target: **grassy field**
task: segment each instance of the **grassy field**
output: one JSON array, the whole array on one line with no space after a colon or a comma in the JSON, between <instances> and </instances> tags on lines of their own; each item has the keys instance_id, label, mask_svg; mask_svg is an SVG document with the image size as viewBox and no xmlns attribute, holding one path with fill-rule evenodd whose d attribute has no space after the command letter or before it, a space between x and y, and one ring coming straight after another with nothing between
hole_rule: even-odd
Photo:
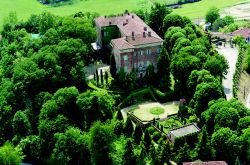
<instances>
[{"instance_id":1,"label":"grassy field","mask_svg":"<svg viewBox=\"0 0 250 165\"><path fill-rule=\"evenodd\" d=\"M25 20L32 14L37 14L46 11L59 15L69 15L75 13L79 11L88 12L97 12L103 15L115 14L120 13L127 9L131 11L138 9L149 9L153 2L166 2L166 0L128 0L124 1L118 0L76 0L75 4L56 7L46 6L41 4L36 0L0 0L0 27L3 23L3 18L7 16L10 12L15 11L19 19L23 19ZM216 6L221 9L230 6L234 5L240 2L247 1L245 0L202 0L202 1L195 3L185 5L180 9L173 11L182 15L185 15L191 18L198 18L203 17L205 13L210 6ZM167 2L174 2L177 0L167 0Z\"/></svg>"},{"instance_id":2,"label":"grassy field","mask_svg":"<svg viewBox=\"0 0 250 165\"><path fill-rule=\"evenodd\" d=\"M223 9L227 7L233 6L237 4L242 2L246 2L246 0L202 0L202 1L194 3L184 5L182 8L174 10L174 12L184 16L187 16L192 19L203 18L206 12L210 7L215 6L220 9Z\"/></svg>"}]
</instances>

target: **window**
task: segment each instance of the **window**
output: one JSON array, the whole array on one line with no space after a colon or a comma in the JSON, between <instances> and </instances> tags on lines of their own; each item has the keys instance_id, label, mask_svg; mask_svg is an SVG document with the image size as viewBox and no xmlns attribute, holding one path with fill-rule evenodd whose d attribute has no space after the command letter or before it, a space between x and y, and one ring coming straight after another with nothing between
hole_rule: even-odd
<instances>
[{"instance_id":1,"label":"window","mask_svg":"<svg viewBox=\"0 0 250 165\"><path fill-rule=\"evenodd\" d=\"M134 68L137 68L137 64L135 62L134 64Z\"/></svg>"},{"instance_id":2,"label":"window","mask_svg":"<svg viewBox=\"0 0 250 165\"><path fill-rule=\"evenodd\" d=\"M134 56L138 55L137 54L136 50L134 53Z\"/></svg>"},{"instance_id":3,"label":"window","mask_svg":"<svg viewBox=\"0 0 250 165\"><path fill-rule=\"evenodd\" d=\"M126 66L124 66L124 71L127 72L128 72L128 67Z\"/></svg>"},{"instance_id":4,"label":"window","mask_svg":"<svg viewBox=\"0 0 250 165\"><path fill-rule=\"evenodd\" d=\"M141 50L140 53L141 57L143 54L143 50Z\"/></svg>"},{"instance_id":5,"label":"window","mask_svg":"<svg viewBox=\"0 0 250 165\"><path fill-rule=\"evenodd\" d=\"M147 55L151 55L151 49L148 49L147 51Z\"/></svg>"},{"instance_id":6,"label":"window","mask_svg":"<svg viewBox=\"0 0 250 165\"><path fill-rule=\"evenodd\" d=\"M126 55L123 56L124 61L127 61L128 60L128 56Z\"/></svg>"}]
</instances>

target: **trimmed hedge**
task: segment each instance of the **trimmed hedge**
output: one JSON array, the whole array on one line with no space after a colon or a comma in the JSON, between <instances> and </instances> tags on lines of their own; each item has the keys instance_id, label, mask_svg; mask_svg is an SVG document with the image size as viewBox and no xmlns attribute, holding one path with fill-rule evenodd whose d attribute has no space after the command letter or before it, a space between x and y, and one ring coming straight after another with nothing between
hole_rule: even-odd
<instances>
[{"instance_id":1,"label":"trimmed hedge","mask_svg":"<svg viewBox=\"0 0 250 165\"><path fill-rule=\"evenodd\" d=\"M236 99L237 98L237 94L238 90L239 82L242 70L243 70L243 63L246 51L246 49L245 45L242 45L240 48L240 49L236 65L236 69L234 74L233 77L233 95Z\"/></svg>"}]
</instances>

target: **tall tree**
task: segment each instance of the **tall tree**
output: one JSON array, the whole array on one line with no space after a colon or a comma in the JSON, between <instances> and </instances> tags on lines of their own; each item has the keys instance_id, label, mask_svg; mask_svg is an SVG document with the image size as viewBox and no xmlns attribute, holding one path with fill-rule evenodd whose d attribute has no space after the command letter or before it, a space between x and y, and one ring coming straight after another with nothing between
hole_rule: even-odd
<instances>
[{"instance_id":1,"label":"tall tree","mask_svg":"<svg viewBox=\"0 0 250 165\"><path fill-rule=\"evenodd\" d=\"M130 117L127 117L127 119L124 126L123 131L123 133L127 136L131 136L132 135L134 130L132 121L131 121Z\"/></svg>"},{"instance_id":2,"label":"tall tree","mask_svg":"<svg viewBox=\"0 0 250 165\"><path fill-rule=\"evenodd\" d=\"M5 165L20 165L21 162L23 158L24 157L22 152L21 152L19 148L15 148L11 143L7 142L2 146L0 148L0 164Z\"/></svg>"},{"instance_id":3,"label":"tall tree","mask_svg":"<svg viewBox=\"0 0 250 165\"><path fill-rule=\"evenodd\" d=\"M124 151L125 149L123 156L124 165L131 165L136 164L136 157L134 153L134 149L133 144L131 139L128 139L125 145Z\"/></svg>"},{"instance_id":4,"label":"tall tree","mask_svg":"<svg viewBox=\"0 0 250 165\"><path fill-rule=\"evenodd\" d=\"M220 17L219 10L219 9L215 7L211 7L207 12L205 18L205 19L208 24L209 21L212 25L215 21L215 20L219 18Z\"/></svg>"},{"instance_id":5,"label":"tall tree","mask_svg":"<svg viewBox=\"0 0 250 165\"><path fill-rule=\"evenodd\" d=\"M167 7L163 4L158 3L154 3L151 7L151 10L149 14L149 18L148 23L149 21L149 26L159 35L160 35L162 38L164 33L163 30L163 21L166 15L171 13L172 11L170 9L166 8Z\"/></svg>"},{"instance_id":6,"label":"tall tree","mask_svg":"<svg viewBox=\"0 0 250 165\"><path fill-rule=\"evenodd\" d=\"M140 142L142 138L143 133L140 125L138 124L136 124L135 130L133 136L135 140L136 143L139 144L140 144Z\"/></svg>"},{"instance_id":7,"label":"tall tree","mask_svg":"<svg viewBox=\"0 0 250 165\"><path fill-rule=\"evenodd\" d=\"M115 57L116 56L112 55L110 57L110 72L112 77L115 78L116 78L117 72L116 64Z\"/></svg>"},{"instance_id":8,"label":"tall tree","mask_svg":"<svg viewBox=\"0 0 250 165\"><path fill-rule=\"evenodd\" d=\"M166 50L166 49L163 48L160 55L158 56L157 65L157 72L158 76L160 79L160 87L163 91L167 91L169 90L171 85L170 76L170 59L169 55Z\"/></svg>"}]
</instances>

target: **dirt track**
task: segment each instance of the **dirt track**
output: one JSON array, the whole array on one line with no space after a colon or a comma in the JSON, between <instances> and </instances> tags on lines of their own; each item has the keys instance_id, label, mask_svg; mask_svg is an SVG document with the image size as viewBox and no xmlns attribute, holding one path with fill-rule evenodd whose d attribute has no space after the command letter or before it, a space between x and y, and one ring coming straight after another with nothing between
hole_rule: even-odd
<instances>
[{"instance_id":1,"label":"dirt track","mask_svg":"<svg viewBox=\"0 0 250 165\"><path fill-rule=\"evenodd\" d=\"M250 2L248 3L246 3L237 5L224 9L221 14L224 16L226 15L230 15L234 17L237 20L250 19Z\"/></svg>"}]
</instances>

